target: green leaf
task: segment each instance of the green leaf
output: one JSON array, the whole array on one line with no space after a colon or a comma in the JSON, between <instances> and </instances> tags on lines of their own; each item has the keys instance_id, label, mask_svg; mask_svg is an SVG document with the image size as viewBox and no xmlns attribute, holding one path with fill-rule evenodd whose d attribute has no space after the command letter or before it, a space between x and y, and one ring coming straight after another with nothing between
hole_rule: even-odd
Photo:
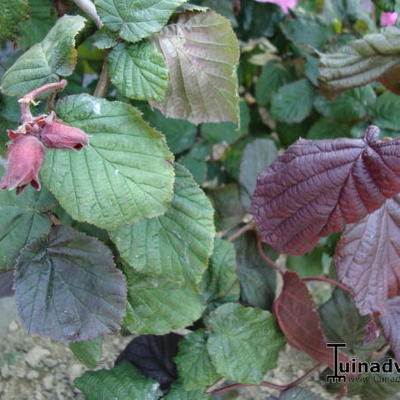
<instances>
[{"instance_id":1,"label":"green leaf","mask_svg":"<svg viewBox=\"0 0 400 400\"><path fill-rule=\"evenodd\" d=\"M275 143L269 139L257 139L247 145L243 153L240 168L240 172L239 181L242 186L243 190L241 193L241 198L243 206L247 209L250 209L251 197L256 187L257 175L271 164L277 158L278 152Z\"/></svg>"},{"instance_id":2,"label":"green leaf","mask_svg":"<svg viewBox=\"0 0 400 400\"><path fill-rule=\"evenodd\" d=\"M236 124L230 122L212 123L208 123L202 124L201 129L201 136L210 143L215 144L219 143L224 142L231 144L235 143L239 138L247 134L248 132L250 121L250 112L249 108L244 100L240 100L239 104L240 112L240 126L234 125Z\"/></svg>"},{"instance_id":3,"label":"green leaf","mask_svg":"<svg viewBox=\"0 0 400 400\"><path fill-rule=\"evenodd\" d=\"M217 371L227 379L241 383L256 384L261 382L267 371L275 367L279 352L283 348L285 341L283 336L278 327L274 316L267 311L249 307L245 307L236 303L229 303L221 306L210 314L206 322L211 332L207 345L210 357Z\"/></svg>"},{"instance_id":4,"label":"green leaf","mask_svg":"<svg viewBox=\"0 0 400 400\"><path fill-rule=\"evenodd\" d=\"M153 105L159 109L168 117L186 119L196 124L203 122L223 122L230 121L238 124L238 89L236 67L239 61L239 47L237 39L228 20L210 10L205 12L192 12L182 13L174 23L166 26L156 35L155 40L165 57L170 74L169 85L165 102Z\"/></svg>"},{"instance_id":5,"label":"green leaf","mask_svg":"<svg viewBox=\"0 0 400 400\"><path fill-rule=\"evenodd\" d=\"M102 356L102 348L103 338L96 338L91 340L74 342L69 344L70 349L78 360L84 365L88 368L93 369L97 367L100 364Z\"/></svg>"},{"instance_id":6,"label":"green leaf","mask_svg":"<svg viewBox=\"0 0 400 400\"><path fill-rule=\"evenodd\" d=\"M355 306L354 302L348 294L342 289L336 288L333 293L330 299L319 308L319 312L323 329L328 339L333 342L342 343L346 343L347 349L351 354L355 354L360 360L369 360L373 352L376 351L384 345L384 340L380 338L369 343L365 343L365 339L368 323L371 319L367 316L361 316Z\"/></svg>"},{"instance_id":7,"label":"green leaf","mask_svg":"<svg viewBox=\"0 0 400 400\"><path fill-rule=\"evenodd\" d=\"M332 139L342 137L351 137L351 128L348 124L344 123L337 122L336 120L326 118L322 118L315 122L312 126L307 135L307 139L315 140L326 139Z\"/></svg>"},{"instance_id":8,"label":"green leaf","mask_svg":"<svg viewBox=\"0 0 400 400\"><path fill-rule=\"evenodd\" d=\"M130 44L122 43L115 47L109 55L109 60L110 64L109 71L112 82L124 96L132 99L162 101L164 99L168 84L168 71L163 57L152 41L146 40L136 44Z\"/></svg>"},{"instance_id":9,"label":"green leaf","mask_svg":"<svg viewBox=\"0 0 400 400\"><path fill-rule=\"evenodd\" d=\"M45 235L50 231L51 223L49 216L43 212L50 210L55 204L55 200L44 187L39 193L30 187L24 190L21 194L17 196L14 191L0 191L0 271L10 269L14 266L17 255L24 246L31 241Z\"/></svg>"},{"instance_id":10,"label":"green leaf","mask_svg":"<svg viewBox=\"0 0 400 400\"><path fill-rule=\"evenodd\" d=\"M195 125L185 120L179 119L166 118L159 110L152 109L148 105L139 108L143 113L143 117L152 126L161 132L166 136L167 143L172 152L176 154L180 153L191 148L195 142L197 133L197 129Z\"/></svg>"},{"instance_id":11,"label":"green leaf","mask_svg":"<svg viewBox=\"0 0 400 400\"><path fill-rule=\"evenodd\" d=\"M213 222L213 209L206 195L198 186L189 172L183 167L177 164L175 169L176 175L174 197L170 208L165 215L121 228L111 233L111 237L118 249L123 259L136 270L142 273L174 281L181 284L187 282L197 285L200 281L208 265L208 260L212 253L215 230Z\"/></svg>"},{"instance_id":12,"label":"green leaf","mask_svg":"<svg viewBox=\"0 0 400 400\"><path fill-rule=\"evenodd\" d=\"M384 73L388 71L400 62L399 49L400 51L400 29L395 27L390 27L382 30L380 33L374 33L368 34L361 38L350 42L335 52L328 54L320 54L320 80L323 86L330 90L340 91L364 85L380 78Z\"/></svg>"},{"instance_id":13,"label":"green leaf","mask_svg":"<svg viewBox=\"0 0 400 400\"><path fill-rule=\"evenodd\" d=\"M121 362L113 368L108 370L89 371L74 381L75 386L82 391L85 396L86 400L97 400L101 399L106 400L158 400L162 393L157 382L151 379L145 378L134 366L127 362Z\"/></svg>"},{"instance_id":14,"label":"green leaf","mask_svg":"<svg viewBox=\"0 0 400 400\"><path fill-rule=\"evenodd\" d=\"M323 116L340 121L348 121L359 120L367 116L371 107L374 105L376 99L376 95L372 87L369 85L364 87L353 89L342 94L336 99L332 101L327 100L324 96L319 96L315 99L314 106Z\"/></svg>"},{"instance_id":15,"label":"green leaf","mask_svg":"<svg viewBox=\"0 0 400 400\"><path fill-rule=\"evenodd\" d=\"M93 44L96 48L101 49L108 49L112 48L118 44L118 37L115 33L104 27L103 26L100 30L96 31L94 35L93 36Z\"/></svg>"},{"instance_id":16,"label":"green leaf","mask_svg":"<svg viewBox=\"0 0 400 400\"><path fill-rule=\"evenodd\" d=\"M212 363L207 350L207 334L202 328L192 333L184 336L179 343L179 351L174 360L176 362L178 371L179 378L186 391L201 389L206 387L216 382L220 377Z\"/></svg>"},{"instance_id":17,"label":"green leaf","mask_svg":"<svg viewBox=\"0 0 400 400\"><path fill-rule=\"evenodd\" d=\"M224 231L233 228L241 222L245 215L245 211L241 203L239 195L239 188L237 184L233 183L225 185L219 187L210 193L215 210L215 222L217 231Z\"/></svg>"},{"instance_id":18,"label":"green leaf","mask_svg":"<svg viewBox=\"0 0 400 400\"><path fill-rule=\"evenodd\" d=\"M312 110L314 98L314 90L311 84L306 79L302 79L282 86L272 97L271 101L271 111L272 117L279 121L290 123L300 122L309 116Z\"/></svg>"},{"instance_id":19,"label":"green leaf","mask_svg":"<svg viewBox=\"0 0 400 400\"><path fill-rule=\"evenodd\" d=\"M49 0L29 0L30 18L19 23L18 26L18 44L22 49L26 49L43 40L46 35L57 21L56 10L54 6L54 3Z\"/></svg>"},{"instance_id":20,"label":"green leaf","mask_svg":"<svg viewBox=\"0 0 400 400\"><path fill-rule=\"evenodd\" d=\"M34 240L24 247L17 259L15 279L15 294L18 313L29 333L44 336L63 343L86 340L117 331L125 311L126 295L125 279L120 271L115 267L111 251L100 241L75 231L70 227L58 225L52 228L48 236Z\"/></svg>"},{"instance_id":21,"label":"green leaf","mask_svg":"<svg viewBox=\"0 0 400 400\"><path fill-rule=\"evenodd\" d=\"M131 267L125 267L124 270L128 280L128 299L127 314L124 321L124 325L133 333L138 334L153 334L160 335L168 333L173 330L182 329L188 326L201 317L204 309L201 299L197 291L188 285L180 286L175 282L168 281L162 278L147 276L134 272Z\"/></svg>"},{"instance_id":22,"label":"green leaf","mask_svg":"<svg viewBox=\"0 0 400 400\"><path fill-rule=\"evenodd\" d=\"M188 0L154 0L149 2L148 0L121 0L117 1L111 0L95 0L96 9L104 25L112 31L118 32L120 37L129 42L137 42L144 38L148 37L157 32L165 25L176 8Z\"/></svg>"},{"instance_id":23,"label":"green leaf","mask_svg":"<svg viewBox=\"0 0 400 400\"><path fill-rule=\"evenodd\" d=\"M377 100L373 109L373 124L376 125L383 130L385 130L385 134L387 134L393 137L397 137L400 131L400 117L398 112L400 105L400 98L399 96L389 92L385 92Z\"/></svg>"},{"instance_id":24,"label":"green leaf","mask_svg":"<svg viewBox=\"0 0 400 400\"><path fill-rule=\"evenodd\" d=\"M302 256L297 256L287 255L287 268L293 271L297 272L300 277L312 277L316 276L321 275L323 271L322 258L324 252L322 248L317 248L313 250L313 251Z\"/></svg>"},{"instance_id":25,"label":"green leaf","mask_svg":"<svg viewBox=\"0 0 400 400\"><path fill-rule=\"evenodd\" d=\"M0 0L0 42L8 39L12 39L18 30L17 27L18 23L28 16L29 9L27 0Z\"/></svg>"},{"instance_id":26,"label":"green leaf","mask_svg":"<svg viewBox=\"0 0 400 400\"><path fill-rule=\"evenodd\" d=\"M1 90L7 95L19 97L47 83L55 82L59 80L59 76L65 77L71 75L75 67L77 59L77 53L75 47L75 37L84 27L86 20L80 16L64 16L58 20L56 24L49 32L42 42L36 44L26 52L15 62L13 66L6 71L2 78L1 85Z\"/></svg>"},{"instance_id":27,"label":"green leaf","mask_svg":"<svg viewBox=\"0 0 400 400\"><path fill-rule=\"evenodd\" d=\"M174 177L173 167L170 163L173 157L166 145L164 137L145 123L138 110L125 103L113 102L83 94L64 98L57 105L57 115L67 123L83 130L90 135L90 146L79 152L47 150L45 163L42 169L42 178L63 207L75 220L88 222L105 229L111 230L147 218L151 218L165 213L171 202Z\"/></svg>"},{"instance_id":28,"label":"green leaf","mask_svg":"<svg viewBox=\"0 0 400 400\"><path fill-rule=\"evenodd\" d=\"M214 303L218 304L228 302L235 302L239 300L240 291L240 287L236 271L237 267L236 260L236 253L233 243L219 239L215 239L214 252L210 260L210 264L204 276L201 287L204 299L209 303Z\"/></svg>"},{"instance_id":29,"label":"green leaf","mask_svg":"<svg viewBox=\"0 0 400 400\"><path fill-rule=\"evenodd\" d=\"M211 400L211 397L202 390L187 391L181 386L177 384L173 384L170 390L167 395L162 399L167 400Z\"/></svg>"},{"instance_id":30,"label":"green leaf","mask_svg":"<svg viewBox=\"0 0 400 400\"><path fill-rule=\"evenodd\" d=\"M257 81L255 86L257 103L261 106L265 106L270 102L273 95L280 87L288 83L292 80L292 73L280 62L276 60L271 60L264 66L261 74Z\"/></svg>"},{"instance_id":31,"label":"green leaf","mask_svg":"<svg viewBox=\"0 0 400 400\"><path fill-rule=\"evenodd\" d=\"M234 242L237 254L238 271L237 271L241 288L241 301L247 304L264 309L271 306L275 298L276 282L276 274L274 270L266 264L264 260L259 255L257 248L257 235L253 232L247 232ZM273 260L277 258L277 254L268 246L264 244L263 248L267 255Z\"/></svg>"},{"instance_id":32,"label":"green leaf","mask_svg":"<svg viewBox=\"0 0 400 400\"><path fill-rule=\"evenodd\" d=\"M282 31L287 38L299 47L306 46L310 46L317 49L322 49L327 41L334 32L331 27L323 24L321 19L317 17L306 15L300 17L286 20L281 25Z\"/></svg>"}]
</instances>

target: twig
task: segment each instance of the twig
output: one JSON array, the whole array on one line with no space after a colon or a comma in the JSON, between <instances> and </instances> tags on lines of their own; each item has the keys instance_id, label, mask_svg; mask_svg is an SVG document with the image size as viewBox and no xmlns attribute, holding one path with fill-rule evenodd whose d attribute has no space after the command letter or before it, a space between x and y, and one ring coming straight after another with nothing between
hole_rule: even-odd
<instances>
[{"instance_id":1,"label":"twig","mask_svg":"<svg viewBox=\"0 0 400 400\"><path fill-rule=\"evenodd\" d=\"M260 237L258 235L257 246L258 252L261 258L274 269L280 273L282 274L283 272L282 268L265 254L264 250L262 247L262 242Z\"/></svg>"},{"instance_id":2,"label":"twig","mask_svg":"<svg viewBox=\"0 0 400 400\"><path fill-rule=\"evenodd\" d=\"M80 8L87 14L88 14L93 21L99 29L103 26L103 24L98 14L95 6L92 1L88 0L74 0L75 4Z\"/></svg>"},{"instance_id":3,"label":"twig","mask_svg":"<svg viewBox=\"0 0 400 400\"><path fill-rule=\"evenodd\" d=\"M107 93L109 85L108 70L108 63L107 56L106 56L103 62L101 73L100 72L99 80L95 89L94 94L95 97L100 97L100 98L104 97Z\"/></svg>"},{"instance_id":4,"label":"twig","mask_svg":"<svg viewBox=\"0 0 400 400\"><path fill-rule=\"evenodd\" d=\"M353 296L354 294L351 289L350 289L346 286L340 282L336 281L335 280L323 277L311 277L307 278L302 278L303 283L304 282L309 281L316 281L325 282L335 286L339 287L347 292L351 295Z\"/></svg>"},{"instance_id":5,"label":"twig","mask_svg":"<svg viewBox=\"0 0 400 400\"><path fill-rule=\"evenodd\" d=\"M266 381L262 382L259 384L247 384L235 383L215 390L210 393L213 395L220 395L227 392L237 389L245 387L255 386L255 387L259 386L266 387L277 390L282 392L291 388L297 386L307 379L313 374L320 368L322 364L317 364L305 374L297 379L285 385L281 385Z\"/></svg>"},{"instance_id":6,"label":"twig","mask_svg":"<svg viewBox=\"0 0 400 400\"><path fill-rule=\"evenodd\" d=\"M31 104L34 102L35 98L39 96L45 92L49 90L63 90L67 84L67 80L61 80L61 81L53 83L46 84L30 92L25 95L19 100L21 111L21 119L22 123L27 122L33 119L30 109Z\"/></svg>"},{"instance_id":7,"label":"twig","mask_svg":"<svg viewBox=\"0 0 400 400\"><path fill-rule=\"evenodd\" d=\"M227 238L226 240L229 241L234 241L248 231L253 230L255 226L254 221L251 221L245 225L238 230Z\"/></svg>"}]
</instances>

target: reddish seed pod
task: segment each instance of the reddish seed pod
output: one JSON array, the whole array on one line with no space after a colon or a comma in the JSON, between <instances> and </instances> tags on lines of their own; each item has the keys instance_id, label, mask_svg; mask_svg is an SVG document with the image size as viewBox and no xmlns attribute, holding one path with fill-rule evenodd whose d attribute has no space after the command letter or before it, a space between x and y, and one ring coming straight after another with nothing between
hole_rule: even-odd
<instances>
[{"instance_id":1,"label":"reddish seed pod","mask_svg":"<svg viewBox=\"0 0 400 400\"><path fill-rule=\"evenodd\" d=\"M60 149L74 150L78 151L87 146L89 141L86 133L79 129L65 124L61 122L55 120L45 124L40 131L39 137L42 142L47 148Z\"/></svg>"},{"instance_id":2,"label":"reddish seed pod","mask_svg":"<svg viewBox=\"0 0 400 400\"><path fill-rule=\"evenodd\" d=\"M45 153L43 144L35 137L31 135L19 135L8 148L8 157L5 175L2 178L0 182L0 189L12 190L16 188L16 193L19 194L27 185L31 184L36 190L40 190L41 186L39 179L39 172L42 165Z\"/></svg>"}]
</instances>

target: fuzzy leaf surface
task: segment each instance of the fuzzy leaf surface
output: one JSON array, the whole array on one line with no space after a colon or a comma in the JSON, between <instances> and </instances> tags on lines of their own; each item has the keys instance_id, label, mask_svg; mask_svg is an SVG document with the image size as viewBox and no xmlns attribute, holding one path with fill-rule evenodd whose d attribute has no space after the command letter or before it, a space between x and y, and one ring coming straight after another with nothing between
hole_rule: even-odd
<instances>
[{"instance_id":1,"label":"fuzzy leaf surface","mask_svg":"<svg viewBox=\"0 0 400 400\"><path fill-rule=\"evenodd\" d=\"M206 322L211 332L207 345L210 357L218 373L230 380L242 383L256 384L261 382L263 377L268 370L275 368L278 355L285 342L284 338L278 327L274 316L267 311L241 305L236 303L228 303L221 306L211 313Z\"/></svg>"},{"instance_id":2,"label":"fuzzy leaf surface","mask_svg":"<svg viewBox=\"0 0 400 400\"><path fill-rule=\"evenodd\" d=\"M173 167L170 162L173 158L162 135L149 126L142 118L138 110L126 103L111 102L84 94L64 98L58 103L57 114L66 123L81 129L89 135L90 142L88 147L79 152L48 150L41 174L44 182L67 212L76 220L90 223L102 228L111 230L124 225L165 213L171 202L174 179Z\"/></svg>"},{"instance_id":3,"label":"fuzzy leaf surface","mask_svg":"<svg viewBox=\"0 0 400 400\"><path fill-rule=\"evenodd\" d=\"M165 27L156 35L155 40L164 55L170 74L170 79L165 101L161 103L152 104L168 117L185 119L196 124L203 122L223 122L230 121L238 124L239 105L236 70L239 59L239 48L237 39L228 20L212 11L208 10L204 12L189 12L181 14L176 22Z\"/></svg>"},{"instance_id":4,"label":"fuzzy leaf surface","mask_svg":"<svg viewBox=\"0 0 400 400\"><path fill-rule=\"evenodd\" d=\"M19 22L23 20L27 16L29 11L28 4L28 0L16 0L12 1L6 0L0 0L0 41L12 39L17 30L16 28Z\"/></svg>"},{"instance_id":5,"label":"fuzzy leaf surface","mask_svg":"<svg viewBox=\"0 0 400 400\"><path fill-rule=\"evenodd\" d=\"M16 264L15 281L15 294L18 313L29 333L44 336L63 343L86 340L118 331L125 311L126 295L126 288L124 276L114 265L112 253L102 242L78 232L66 226L55 226L47 236L30 242L21 252Z\"/></svg>"},{"instance_id":6,"label":"fuzzy leaf surface","mask_svg":"<svg viewBox=\"0 0 400 400\"><path fill-rule=\"evenodd\" d=\"M208 265L208 260L212 253L215 230L213 220L213 209L206 195L194 180L191 174L183 167L177 164L175 170L176 176L173 201L169 210L162 216L144 221L121 228L111 233L111 237L125 261L136 270L145 274L161 276L179 283L190 282L198 284Z\"/></svg>"},{"instance_id":7,"label":"fuzzy leaf surface","mask_svg":"<svg viewBox=\"0 0 400 400\"><path fill-rule=\"evenodd\" d=\"M265 241L280 252L296 255L301 255L312 250L320 238L343 230L346 224L355 223L382 206L385 201L400 192L400 139L382 141L378 139L379 129L372 126L367 129L364 139L343 139L312 141L300 139L294 144L268 168L259 174L257 181L257 187L252 199L252 211L259 230Z\"/></svg>"},{"instance_id":8,"label":"fuzzy leaf surface","mask_svg":"<svg viewBox=\"0 0 400 400\"><path fill-rule=\"evenodd\" d=\"M168 71L163 57L156 47L154 43L150 41L143 41L137 44L128 44L122 43L116 46L111 52L109 56L110 65L109 70L112 82L124 96L132 99L161 101L164 99L168 84Z\"/></svg>"},{"instance_id":9,"label":"fuzzy leaf surface","mask_svg":"<svg viewBox=\"0 0 400 400\"><path fill-rule=\"evenodd\" d=\"M10 96L20 97L34 89L48 83L57 82L60 76L65 77L71 75L75 67L77 60L77 52L75 48L75 37L84 27L86 22L85 18L78 16L65 16L60 18L42 41L34 45L27 51L4 73L1 83L1 87L2 92Z\"/></svg>"},{"instance_id":10,"label":"fuzzy leaf surface","mask_svg":"<svg viewBox=\"0 0 400 400\"><path fill-rule=\"evenodd\" d=\"M176 8L188 0L120 0L116 1L112 0L95 0L96 9L104 25L112 31L119 33L119 36L129 42L136 42L148 37L157 32L165 25Z\"/></svg>"},{"instance_id":11,"label":"fuzzy leaf surface","mask_svg":"<svg viewBox=\"0 0 400 400\"><path fill-rule=\"evenodd\" d=\"M388 298L400 294L400 241L399 237L400 231L400 196L396 196L386 201L383 206L357 223L347 226L338 245L334 259L339 279L345 284L352 288L355 294L354 298L358 309L363 316L376 312L385 313Z\"/></svg>"},{"instance_id":12,"label":"fuzzy leaf surface","mask_svg":"<svg viewBox=\"0 0 400 400\"><path fill-rule=\"evenodd\" d=\"M106 400L110 399L117 400L158 400L162 393L157 383L150 379L143 377L137 369L127 362L123 362L112 369L108 370L89 371L74 381L76 387L83 392L86 400Z\"/></svg>"}]
</instances>

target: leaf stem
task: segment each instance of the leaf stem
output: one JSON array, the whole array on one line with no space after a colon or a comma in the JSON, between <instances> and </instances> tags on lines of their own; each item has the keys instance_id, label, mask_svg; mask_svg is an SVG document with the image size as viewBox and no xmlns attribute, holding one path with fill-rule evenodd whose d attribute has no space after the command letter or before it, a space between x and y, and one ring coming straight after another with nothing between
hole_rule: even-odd
<instances>
[{"instance_id":1,"label":"leaf stem","mask_svg":"<svg viewBox=\"0 0 400 400\"><path fill-rule=\"evenodd\" d=\"M91 0L73 0L77 6L83 10L93 21L99 29L103 26L103 24L97 12L96 8L94 4Z\"/></svg>"},{"instance_id":2,"label":"leaf stem","mask_svg":"<svg viewBox=\"0 0 400 400\"><path fill-rule=\"evenodd\" d=\"M258 236L257 242L257 246L258 252L261 258L269 265L274 269L281 274L284 272L282 268L275 262L266 255L262 246L262 241L260 236Z\"/></svg>"},{"instance_id":3,"label":"leaf stem","mask_svg":"<svg viewBox=\"0 0 400 400\"><path fill-rule=\"evenodd\" d=\"M316 281L325 282L335 286L339 287L347 292L351 295L353 296L354 294L351 289L350 289L346 286L340 282L336 281L335 280L323 277L310 277L306 278L302 278L303 283L304 282L311 281Z\"/></svg>"},{"instance_id":4,"label":"leaf stem","mask_svg":"<svg viewBox=\"0 0 400 400\"><path fill-rule=\"evenodd\" d=\"M23 124L33 119L33 117L30 108L31 104L34 102L35 98L39 96L45 92L49 90L63 90L67 84L67 81L63 79L62 81L46 84L30 92L25 95L19 100L21 111L21 120Z\"/></svg>"},{"instance_id":5,"label":"leaf stem","mask_svg":"<svg viewBox=\"0 0 400 400\"><path fill-rule=\"evenodd\" d=\"M94 96L97 97L101 98L106 96L108 89L109 85L108 70L108 65L107 54L103 62L102 68L97 85L94 92Z\"/></svg>"},{"instance_id":6,"label":"leaf stem","mask_svg":"<svg viewBox=\"0 0 400 400\"><path fill-rule=\"evenodd\" d=\"M291 382L285 385L281 385L266 381L262 382L259 384L245 384L237 383L231 384L221 388L213 390L211 393L213 395L220 395L227 392L237 389L245 387L266 387L277 390L282 392L291 388L297 386L307 379L317 371L323 364L317 364L311 369L302 376Z\"/></svg>"},{"instance_id":7,"label":"leaf stem","mask_svg":"<svg viewBox=\"0 0 400 400\"><path fill-rule=\"evenodd\" d=\"M255 226L254 221L250 221L250 222L243 226L234 233L227 238L226 240L231 242L232 241L236 240L238 238L248 231L253 230Z\"/></svg>"}]
</instances>

